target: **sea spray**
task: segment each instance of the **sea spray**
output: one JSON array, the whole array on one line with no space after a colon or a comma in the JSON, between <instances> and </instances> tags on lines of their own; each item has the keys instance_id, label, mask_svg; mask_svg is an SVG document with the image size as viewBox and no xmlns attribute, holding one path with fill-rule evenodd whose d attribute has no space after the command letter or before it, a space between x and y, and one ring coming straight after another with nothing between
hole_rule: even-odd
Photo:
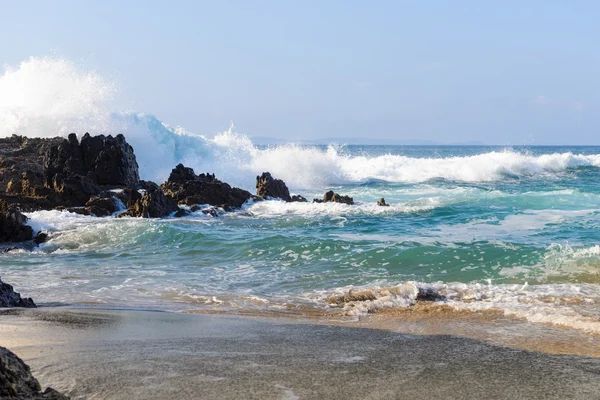
<instances>
[{"instance_id":1,"label":"sea spray","mask_svg":"<svg viewBox=\"0 0 600 400\"><path fill-rule=\"evenodd\" d=\"M65 59L33 57L16 67L7 67L0 77L0 138L15 134L33 137L65 136L71 133L111 134L124 133L135 150L142 178L160 182L166 179L171 169L178 163L183 163L199 172L214 172L218 178L245 189L253 189L255 176L266 171L283 180L293 189L306 189L349 184L359 184L375 180L400 183L416 183L439 179L462 182L491 182L509 178L515 179L539 176L557 177L572 169L587 167L600 167L600 154L578 154L567 151L536 155L524 150L502 149L458 156L434 157L429 154L410 156L390 152L378 155L354 153L344 146L307 146L289 144L266 148L257 146L246 136L236 133L232 128L211 138L189 132L181 127L171 127L151 114L119 110L113 106L117 85L94 72L86 70Z\"/></svg>"}]
</instances>

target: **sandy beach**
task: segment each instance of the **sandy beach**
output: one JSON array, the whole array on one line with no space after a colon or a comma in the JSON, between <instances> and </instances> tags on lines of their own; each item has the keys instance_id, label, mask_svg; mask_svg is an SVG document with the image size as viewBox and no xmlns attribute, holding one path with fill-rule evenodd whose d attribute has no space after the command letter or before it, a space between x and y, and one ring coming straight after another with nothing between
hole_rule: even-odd
<instances>
[{"instance_id":1,"label":"sandy beach","mask_svg":"<svg viewBox=\"0 0 600 400\"><path fill-rule=\"evenodd\" d=\"M383 330L315 324L274 318L257 320L252 318L143 311L49 308L33 310L8 310L0 316L0 346L8 347L27 362L43 386L50 386L76 399L236 399L431 398L478 399L559 399L592 398L600 391L600 358L586 358L573 355L554 355L489 344L482 341L447 335L412 335Z\"/></svg>"}]
</instances>

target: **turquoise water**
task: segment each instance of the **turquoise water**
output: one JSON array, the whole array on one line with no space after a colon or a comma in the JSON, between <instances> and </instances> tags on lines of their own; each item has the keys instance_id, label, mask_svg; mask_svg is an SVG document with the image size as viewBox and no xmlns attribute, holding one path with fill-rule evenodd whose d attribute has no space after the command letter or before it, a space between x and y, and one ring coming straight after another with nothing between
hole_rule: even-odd
<instances>
[{"instance_id":1,"label":"turquoise water","mask_svg":"<svg viewBox=\"0 0 600 400\"><path fill-rule=\"evenodd\" d=\"M40 303L79 304L174 310L215 310L227 312L273 310L296 313L306 309L329 310L327 296L344 293L355 287L377 290L407 283L434 287L447 298L441 302L463 309L498 309L537 322L547 322L596 331L599 312L595 305L600 297L600 147L543 147L511 148L454 146L436 147L355 146L327 147L282 146L273 148L253 147L250 158L237 158L230 171L220 157L196 161L197 171L228 171L223 179L253 191L255 174L268 170L287 181L292 193L319 198L328 189L354 197L357 205L285 203L273 200L246 205L243 210L215 218L199 213L183 219L146 220L126 218L94 218L59 212L38 212L30 214L32 226L50 231L50 240L33 253L19 252L0 255L0 275ZM381 308L413 304L409 294L391 295L378 292L379 300L342 306L341 310L355 315ZM391 207L377 207L374 203L383 196Z\"/></svg>"}]
</instances>

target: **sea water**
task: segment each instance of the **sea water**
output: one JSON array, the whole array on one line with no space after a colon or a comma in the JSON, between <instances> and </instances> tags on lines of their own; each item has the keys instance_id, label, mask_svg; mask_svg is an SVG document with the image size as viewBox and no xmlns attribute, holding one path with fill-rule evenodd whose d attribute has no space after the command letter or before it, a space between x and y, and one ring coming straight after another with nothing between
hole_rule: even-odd
<instances>
[{"instance_id":1,"label":"sea water","mask_svg":"<svg viewBox=\"0 0 600 400\"><path fill-rule=\"evenodd\" d=\"M261 146L232 130L208 138L179 128L171 128L152 115L133 112L114 112L102 100L86 108L58 88L51 90L35 83L69 82L76 77L84 94L104 99L112 88L96 75L79 71L69 62L34 58L0 76L0 89L30 87L36 102L31 108L57 103L51 113L23 112L27 99L17 102L0 90L0 135L63 136L72 131L98 133L124 133L136 152L142 178L162 182L179 161L201 172L215 173L217 178L253 192L256 176L267 170L286 182L291 192L313 200L328 190L353 197L356 205L304 203L287 203L277 199L245 204L241 210L214 217L198 212L183 218L148 219L80 216L66 212L44 211L28 213L32 227L49 233L49 240L34 250L0 254L0 276L43 305L64 304L180 311L309 313L338 312L358 316L384 308L414 306L417 287L429 287L441 294L437 302L462 310L495 310L536 323L546 323L600 333L600 147L555 146L348 146L338 142L323 147L297 144ZM358 289L370 290L376 298L332 306L327 298ZM390 207L375 205L382 196ZM40 75L53 79L31 79Z\"/></svg>"}]
</instances>

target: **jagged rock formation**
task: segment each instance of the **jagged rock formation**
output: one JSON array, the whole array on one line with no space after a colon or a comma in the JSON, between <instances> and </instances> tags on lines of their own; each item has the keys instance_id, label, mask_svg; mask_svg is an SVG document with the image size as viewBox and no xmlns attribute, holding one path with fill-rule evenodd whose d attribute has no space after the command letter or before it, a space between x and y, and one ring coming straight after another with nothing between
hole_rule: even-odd
<instances>
[{"instance_id":1,"label":"jagged rock formation","mask_svg":"<svg viewBox=\"0 0 600 400\"><path fill-rule=\"evenodd\" d=\"M177 203L170 198L166 196L161 187L154 183L142 181L141 186L144 188L137 191L131 190L126 193L130 197L127 201L128 209L123 213L118 216L126 216L148 218L158 218L165 217L179 210Z\"/></svg>"},{"instance_id":2,"label":"jagged rock formation","mask_svg":"<svg viewBox=\"0 0 600 400\"><path fill-rule=\"evenodd\" d=\"M193 169L188 167L183 166L183 164L178 164L171 172L167 182L175 183L180 184L184 184L188 181L193 181L197 179L205 180L210 181L214 181L215 177L214 174L204 174L196 175Z\"/></svg>"},{"instance_id":3,"label":"jagged rock formation","mask_svg":"<svg viewBox=\"0 0 600 400\"><path fill-rule=\"evenodd\" d=\"M116 212L120 209L117 204L117 199L112 195L108 193L104 193L99 196L93 196L87 201L85 205L86 209L92 214L99 217L111 215Z\"/></svg>"},{"instance_id":4,"label":"jagged rock formation","mask_svg":"<svg viewBox=\"0 0 600 400\"><path fill-rule=\"evenodd\" d=\"M288 189L286 185L283 180L279 179L274 179L269 172L263 172L261 176L256 176L256 183L257 195L263 198L278 198L283 200L287 202L291 202L291 197Z\"/></svg>"},{"instance_id":5,"label":"jagged rock formation","mask_svg":"<svg viewBox=\"0 0 600 400\"><path fill-rule=\"evenodd\" d=\"M288 202L306 202L307 200L303 196L297 195L291 196L287 187L283 180L273 178L269 172L263 172L261 176L257 176L256 181L256 187L257 191L256 194L262 198L278 198Z\"/></svg>"},{"instance_id":6,"label":"jagged rock formation","mask_svg":"<svg viewBox=\"0 0 600 400\"><path fill-rule=\"evenodd\" d=\"M197 174L191 169L179 164L173 169L167 182L160 185L140 180L138 166L133 149L120 134L115 137L101 135L93 137L87 133L79 140L75 134L70 134L67 138L33 139L14 135L9 138L0 138L0 241L22 241L34 239L34 231L24 223L28 220L20 211L32 211L53 209L100 217L113 215L125 205L126 209L120 216L158 218L172 215L179 217L187 215L191 212L178 206L206 204L213 208L201 211L212 216L221 215L219 209L230 211L238 209L249 200L259 201L266 197L280 198L289 202L306 202L305 198L299 195L291 196L283 180L273 178L267 171L257 178L257 189L260 196L256 196L245 190L231 186L217 179L214 174ZM347 202L353 199L332 193L325 201ZM46 240L47 234L35 236L35 244Z\"/></svg>"},{"instance_id":7,"label":"jagged rock formation","mask_svg":"<svg viewBox=\"0 0 600 400\"><path fill-rule=\"evenodd\" d=\"M0 197L0 242L19 242L33 239L33 230L30 226L26 225L28 218L24 215L14 206L7 203Z\"/></svg>"},{"instance_id":8,"label":"jagged rock formation","mask_svg":"<svg viewBox=\"0 0 600 400\"><path fill-rule=\"evenodd\" d=\"M172 171L167 181L161 187L167 197L173 200L176 204L185 205L206 204L223 208L227 211L240 208L245 202L251 199L256 200L263 200L258 197L253 195L249 192L239 188L233 187L217 179L214 174L204 174L196 175L192 169L179 164Z\"/></svg>"},{"instance_id":9,"label":"jagged rock formation","mask_svg":"<svg viewBox=\"0 0 600 400\"><path fill-rule=\"evenodd\" d=\"M378 206L389 206L388 202L387 204L384 198L382 197L377 203Z\"/></svg>"},{"instance_id":10,"label":"jagged rock formation","mask_svg":"<svg viewBox=\"0 0 600 400\"><path fill-rule=\"evenodd\" d=\"M291 198L291 202L308 202L308 200L304 197L300 195L292 195Z\"/></svg>"},{"instance_id":11,"label":"jagged rock formation","mask_svg":"<svg viewBox=\"0 0 600 400\"><path fill-rule=\"evenodd\" d=\"M92 137L87 132L78 143L76 134L71 134L57 146L52 146L44 159L44 165L46 172L46 184L50 184L49 179L59 174L74 174L87 177L91 182L102 186L106 185L122 187L136 185L139 181L139 174L137 162L132 148L126 141L124 136L120 134L115 137L100 135Z\"/></svg>"},{"instance_id":12,"label":"jagged rock formation","mask_svg":"<svg viewBox=\"0 0 600 400\"><path fill-rule=\"evenodd\" d=\"M0 347L0 398L9 400L68 400L68 397L49 387L42 393L40 383L32 375L29 367L17 356L4 347Z\"/></svg>"},{"instance_id":13,"label":"jagged rock formation","mask_svg":"<svg viewBox=\"0 0 600 400\"><path fill-rule=\"evenodd\" d=\"M117 202L113 195L96 196L105 188L128 187L136 186L140 183L138 167L132 147L126 141L123 135L111 136L100 135L93 137L86 133L79 141L74 133L66 139L60 138L40 139L15 136L0 139L0 223L0 242L9 241L23 241L33 239L32 229L24 224L27 219L19 211L33 211L43 209L63 209L87 215L107 216L118 210ZM36 243L43 241L43 237L36 237Z\"/></svg>"},{"instance_id":14,"label":"jagged rock formation","mask_svg":"<svg viewBox=\"0 0 600 400\"><path fill-rule=\"evenodd\" d=\"M22 298L18 292L15 292L12 286L3 282L0 278L0 307L14 307L35 308L36 306L34 302L31 298Z\"/></svg>"},{"instance_id":15,"label":"jagged rock formation","mask_svg":"<svg viewBox=\"0 0 600 400\"><path fill-rule=\"evenodd\" d=\"M330 202L341 203L351 205L355 204L354 203L353 198L348 196L340 195L331 191L327 191L324 195L323 199L314 199L313 202L318 203L326 203Z\"/></svg>"},{"instance_id":16,"label":"jagged rock formation","mask_svg":"<svg viewBox=\"0 0 600 400\"><path fill-rule=\"evenodd\" d=\"M93 137L86 133L79 142L75 134L71 134L68 138L32 139L14 135L10 138L0 139L0 194L8 202L18 205L20 209L25 211L63 207L83 207L90 198L100 192L102 187L120 187L137 185L139 181L139 172L133 149L126 141L122 134L115 137L101 135Z\"/></svg>"}]
</instances>

